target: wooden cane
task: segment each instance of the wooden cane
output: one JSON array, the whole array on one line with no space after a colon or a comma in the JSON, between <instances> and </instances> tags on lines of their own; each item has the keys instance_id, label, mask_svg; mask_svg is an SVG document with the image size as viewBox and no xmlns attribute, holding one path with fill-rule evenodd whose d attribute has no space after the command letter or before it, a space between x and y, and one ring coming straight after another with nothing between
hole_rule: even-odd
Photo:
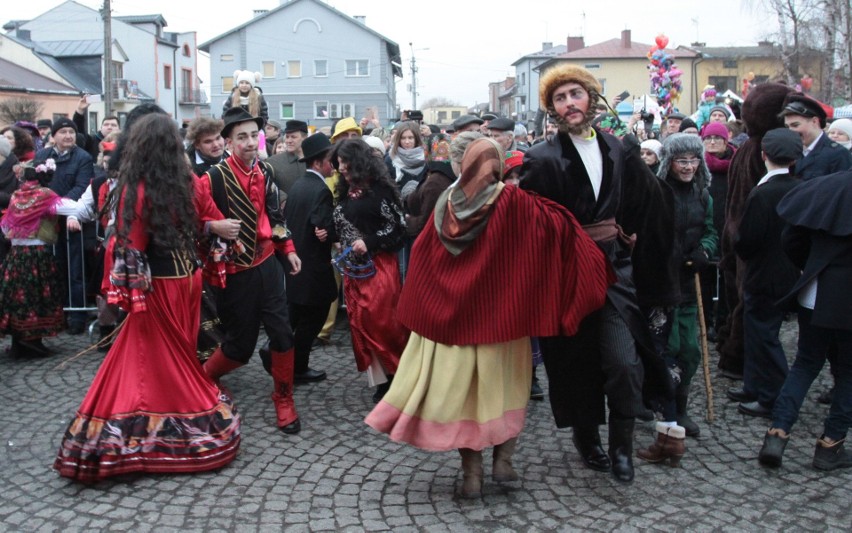
<instances>
[{"instance_id":1,"label":"wooden cane","mask_svg":"<svg viewBox=\"0 0 852 533\"><path fill-rule=\"evenodd\" d=\"M707 337L706 325L703 307L700 278L699 274L697 271L694 275L694 280L696 292L702 354L707 403L706 418L708 422L714 422L713 392L710 374L709 359L709 351Z\"/></svg>"}]
</instances>

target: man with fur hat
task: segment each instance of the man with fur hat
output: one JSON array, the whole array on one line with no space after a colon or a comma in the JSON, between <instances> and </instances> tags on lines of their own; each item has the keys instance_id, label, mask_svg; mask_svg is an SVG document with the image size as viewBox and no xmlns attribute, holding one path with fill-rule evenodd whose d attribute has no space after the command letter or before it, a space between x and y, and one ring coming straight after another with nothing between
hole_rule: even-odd
<instances>
[{"instance_id":1,"label":"man with fur hat","mask_svg":"<svg viewBox=\"0 0 852 533\"><path fill-rule=\"evenodd\" d=\"M805 180L847 170L852 169L852 153L841 145L829 139L823 131L826 125L826 112L818 102L801 93L791 93L786 98L783 109L780 114L784 121L785 126L795 132L801 137L804 148L803 157L796 163L795 172L801 179Z\"/></svg>"},{"instance_id":2,"label":"man with fur hat","mask_svg":"<svg viewBox=\"0 0 852 533\"><path fill-rule=\"evenodd\" d=\"M186 139L190 144L187 153L196 176L202 176L212 166L220 163L229 155L225 150L225 141L221 135L221 131L224 125L223 121L207 117L198 117L190 122L187 133Z\"/></svg>"},{"instance_id":3,"label":"man with fur hat","mask_svg":"<svg viewBox=\"0 0 852 533\"><path fill-rule=\"evenodd\" d=\"M633 478L632 450L634 418L642 408L643 374L655 381L645 392L662 387L671 396L671 385L661 359L654 349L645 320L638 307L631 272L630 250L635 237L626 235L615 219L625 213L635 222L650 215L657 206L639 205L635 201L649 191L661 196L659 183L644 164L627 164L627 155L619 139L592 127L596 105L601 99L601 85L589 71L572 65L561 65L545 72L540 81L540 104L558 122L557 134L531 147L525 156L519 186L555 201L570 210L608 257L619 279L609 290L605 307L584 320L576 337L542 338L541 346L549 379L551 407L558 427L574 427L573 440L585 464L594 470L611 471L618 481L630 482ZM602 449L598 428L605 420L605 394L609 405L609 455ZM636 162L640 161L636 142Z\"/></svg>"},{"instance_id":4,"label":"man with fur hat","mask_svg":"<svg viewBox=\"0 0 852 533\"><path fill-rule=\"evenodd\" d=\"M213 287L218 314L225 331L225 340L204 364L204 370L214 381L247 363L255 351L261 323L269 339L270 353L270 370L274 383L273 399L279 430L289 434L299 433L301 426L293 398L294 370L294 337L288 315L284 269L275 257L276 250L285 255L294 275L301 271L301 263L291 239L286 236L277 188L272 179L272 168L258 159L259 132L263 125L263 119L251 115L240 107L233 107L224 114L224 126L221 133L230 143L232 154L221 163L212 167L200 179L200 194L211 195L221 214L240 220L239 236L232 244L232 260L227 263L227 278L225 287Z\"/></svg>"}]
</instances>

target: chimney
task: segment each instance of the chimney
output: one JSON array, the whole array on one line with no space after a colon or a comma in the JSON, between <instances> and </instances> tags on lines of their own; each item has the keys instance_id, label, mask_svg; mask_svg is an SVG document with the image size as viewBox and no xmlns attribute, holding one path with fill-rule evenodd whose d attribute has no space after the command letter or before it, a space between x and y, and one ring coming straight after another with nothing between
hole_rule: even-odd
<instances>
[{"instance_id":1,"label":"chimney","mask_svg":"<svg viewBox=\"0 0 852 533\"><path fill-rule=\"evenodd\" d=\"M25 41L31 41L31 32L32 31L19 28L16 28L15 33L17 38L18 38Z\"/></svg>"},{"instance_id":2,"label":"chimney","mask_svg":"<svg viewBox=\"0 0 852 533\"><path fill-rule=\"evenodd\" d=\"M366 16L362 15L356 15L352 17L355 19L355 20L363 25L366 25Z\"/></svg>"},{"instance_id":3,"label":"chimney","mask_svg":"<svg viewBox=\"0 0 852 533\"><path fill-rule=\"evenodd\" d=\"M256 18L261 16L264 15L270 11L267 9L256 9L254 10L253 11L253 18Z\"/></svg>"},{"instance_id":4,"label":"chimney","mask_svg":"<svg viewBox=\"0 0 852 533\"><path fill-rule=\"evenodd\" d=\"M542 45L542 51L548 50L552 48L553 47L553 43L551 42L543 42Z\"/></svg>"},{"instance_id":5,"label":"chimney","mask_svg":"<svg viewBox=\"0 0 852 533\"><path fill-rule=\"evenodd\" d=\"M576 37L569 36L567 40L567 52L571 52L585 48L584 39L582 36Z\"/></svg>"},{"instance_id":6,"label":"chimney","mask_svg":"<svg viewBox=\"0 0 852 533\"><path fill-rule=\"evenodd\" d=\"M627 29L621 31L621 44L622 48L626 48L628 49L632 47L631 38L631 30Z\"/></svg>"},{"instance_id":7,"label":"chimney","mask_svg":"<svg viewBox=\"0 0 852 533\"><path fill-rule=\"evenodd\" d=\"M696 41L696 42L689 43L691 47L704 47L706 46L706 42L700 42Z\"/></svg>"}]
</instances>

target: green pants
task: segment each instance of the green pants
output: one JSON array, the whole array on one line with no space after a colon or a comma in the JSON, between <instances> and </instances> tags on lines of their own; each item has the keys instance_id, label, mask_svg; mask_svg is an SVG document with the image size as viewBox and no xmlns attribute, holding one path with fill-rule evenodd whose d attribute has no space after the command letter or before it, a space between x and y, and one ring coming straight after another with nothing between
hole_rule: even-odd
<instances>
[{"instance_id":1,"label":"green pants","mask_svg":"<svg viewBox=\"0 0 852 533\"><path fill-rule=\"evenodd\" d=\"M679 390L687 391L692 379L696 372L701 359L701 353L698 342L697 325L698 327L697 305L693 303L675 307L672 317L672 328L669 336L668 345L669 354L683 371Z\"/></svg>"}]
</instances>

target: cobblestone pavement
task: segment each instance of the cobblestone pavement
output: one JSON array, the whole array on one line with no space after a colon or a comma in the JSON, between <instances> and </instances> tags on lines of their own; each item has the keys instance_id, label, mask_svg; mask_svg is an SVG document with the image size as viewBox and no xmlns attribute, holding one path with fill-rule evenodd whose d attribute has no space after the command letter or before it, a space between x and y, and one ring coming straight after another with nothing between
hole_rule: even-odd
<instances>
[{"instance_id":1,"label":"cobblestone pavement","mask_svg":"<svg viewBox=\"0 0 852 533\"><path fill-rule=\"evenodd\" d=\"M14 360L0 350L0 389L3 401L0 518L1 531L208 531L454 531L633 530L744 531L777 530L852 531L852 470L825 474L811 468L812 453L827 408L812 400L828 384L827 370L813 387L785 455L783 468L773 471L761 468L755 459L768 423L739 414L723 393L735 383L714 374L716 422L701 422L701 439L687 439L688 450L679 469L637 462L636 482L626 485L581 466L567 430L555 430L547 401L531 403L515 462L524 480L512 486L499 486L487 479L482 500L464 501L456 495L461 480L457 453L430 453L391 442L362 423L372 405L365 377L357 375L345 326L340 326L331 346L315 349L311 366L329 371L327 382L297 386L296 401L304 426L298 436L286 436L275 429L275 413L269 397L271 384L258 359L224 379L244 417L242 449L235 462L217 472L190 475L125 477L88 487L59 478L51 468L61 435L80 402L103 356L94 351L58 369L58 364L87 345L88 338L63 335L47 342L62 353L46 360ZM690 411L700 418L705 401L702 379L695 379ZM784 327L784 342L791 356L795 342L795 324ZM650 427L637 431L636 444L644 446L654 440Z\"/></svg>"}]
</instances>

